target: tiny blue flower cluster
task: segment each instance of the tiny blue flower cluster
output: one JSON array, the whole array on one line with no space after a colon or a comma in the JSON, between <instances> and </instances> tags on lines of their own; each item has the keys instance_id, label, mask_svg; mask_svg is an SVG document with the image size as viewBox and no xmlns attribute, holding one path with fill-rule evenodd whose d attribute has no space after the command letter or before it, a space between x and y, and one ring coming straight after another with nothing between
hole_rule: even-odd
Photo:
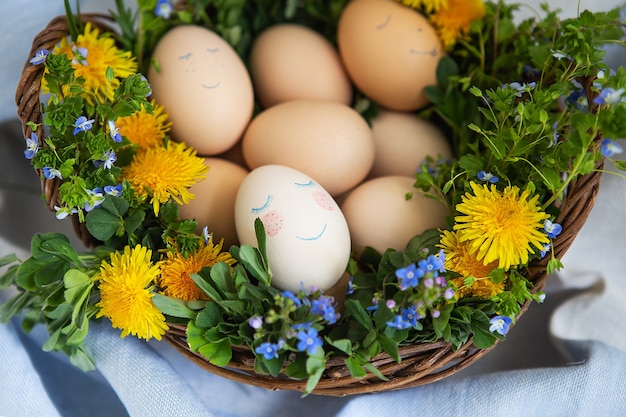
<instances>
[{"instance_id":1,"label":"tiny blue flower cluster","mask_svg":"<svg viewBox=\"0 0 626 417\"><path fill-rule=\"evenodd\" d=\"M446 279L441 274L445 272L444 264L445 256L442 250L437 255L432 254L423 259L395 271L395 275L398 280L398 287L402 294L402 302L391 299L386 300L385 307L396 314L392 320L386 322L388 327L400 330L412 328L419 329L419 319L424 318L428 312L434 319L440 315L437 306L446 300L452 299L455 294L454 290L448 286ZM378 311L380 299L375 297L372 306L367 310Z\"/></svg>"},{"instance_id":2,"label":"tiny blue flower cluster","mask_svg":"<svg viewBox=\"0 0 626 417\"><path fill-rule=\"evenodd\" d=\"M290 291L284 291L275 297L275 306L265 317L258 315L253 316L248 319L248 323L255 332L254 338L261 342L255 347L255 352L267 360L276 359L283 352L304 352L309 355L314 355L323 345L323 340L319 333L327 325L335 324L340 316L336 309L336 303L334 297L325 295L320 291L313 288L309 291L301 290L296 294Z\"/></svg>"}]
</instances>

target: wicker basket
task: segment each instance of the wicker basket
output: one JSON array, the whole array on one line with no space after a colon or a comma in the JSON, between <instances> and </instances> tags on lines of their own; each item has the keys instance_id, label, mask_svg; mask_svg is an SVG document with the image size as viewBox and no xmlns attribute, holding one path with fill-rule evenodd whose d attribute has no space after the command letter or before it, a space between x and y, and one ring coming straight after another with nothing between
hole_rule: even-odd
<instances>
[{"instance_id":1,"label":"wicker basket","mask_svg":"<svg viewBox=\"0 0 626 417\"><path fill-rule=\"evenodd\" d=\"M399 347L400 364L384 352L370 361L388 380L384 381L373 375L358 379L352 377L342 358L337 356L331 358L327 363L326 370L312 393L333 396L340 396L387 391L413 387L440 380L465 368L489 352L494 346L488 349L478 349L470 340L455 351L450 344L443 342L426 343ZM165 337L179 352L201 367L212 373L240 382L272 390L293 390L303 392L307 381L296 381L284 376L275 377L254 373L254 353L245 346L233 348L233 357L228 366L223 368L212 365L200 355L191 351L186 341L186 326L171 325ZM564 198L559 216L556 221L562 225L564 231L554 242L555 257L561 258L570 246L592 210L599 187L601 163L594 172L581 177L571 183ZM32 66L27 59L16 93L16 102L24 136L29 138L32 132L27 122L42 123L40 89L44 66ZM28 58L32 57L39 49L51 49L69 33L66 16L55 17L35 38ZM547 280L546 268L547 258L530 264L526 271L526 277L534 284L533 293L542 290ZM41 182L42 191L49 208L53 211L58 202L59 179L47 180L38 172ZM82 20L103 31L114 31L112 17L100 14L84 14ZM98 243L74 215L72 221L77 235L86 246L93 247ZM37 132L40 146L44 146L44 129L40 126ZM518 318L529 308L529 301L522 308Z\"/></svg>"}]
</instances>

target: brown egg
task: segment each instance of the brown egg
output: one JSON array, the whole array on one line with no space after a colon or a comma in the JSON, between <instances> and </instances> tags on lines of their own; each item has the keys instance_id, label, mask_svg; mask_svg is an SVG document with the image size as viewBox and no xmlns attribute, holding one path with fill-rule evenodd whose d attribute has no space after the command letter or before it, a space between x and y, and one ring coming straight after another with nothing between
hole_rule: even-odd
<instances>
[{"instance_id":1,"label":"brown egg","mask_svg":"<svg viewBox=\"0 0 626 417\"><path fill-rule=\"evenodd\" d=\"M373 179L363 183L350 192L341 205L341 207L349 227L353 250L360 253L367 245L382 253L389 248L403 250L413 237L431 228L445 227L445 219L449 211L443 203L426 197L413 187L414 179L409 177L399 176L387 176ZM406 200L406 193L413 193L412 199Z\"/></svg>"},{"instance_id":2,"label":"brown egg","mask_svg":"<svg viewBox=\"0 0 626 417\"><path fill-rule=\"evenodd\" d=\"M262 112L253 119L245 133L242 144L243 155L250 170L263 165L275 164L291 167L311 177L334 196L353 188L365 178L370 170L374 159L374 143L372 131L366 121L354 109L338 103L315 100L295 100L276 105Z\"/></svg>"},{"instance_id":3,"label":"brown egg","mask_svg":"<svg viewBox=\"0 0 626 417\"><path fill-rule=\"evenodd\" d=\"M228 161L233 162L247 169L247 165L243 156L242 145L242 140L235 142L235 145L226 151L215 156L215 157L224 159Z\"/></svg>"},{"instance_id":4,"label":"brown egg","mask_svg":"<svg viewBox=\"0 0 626 417\"><path fill-rule=\"evenodd\" d=\"M240 139L252 116L254 97L251 79L243 62L230 45L217 34L203 27L191 25L182 25L168 31L159 41L152 55L157 66L151 66L148 76L154 97L166 110L172 123L172 135L176 140L184 142L197 150L198 154L206 156L219 154L230 148Z\"/></svg>"},{"instance_id":5,"label":"brown egg","mask_svg":"<svg viewBox=\"0 0 626 417\"><path fill-rule=\"evenodd\" d=\"M235 214L234 210L236 196L240 185L248 173L248 170L232 162L220 158L210 157L204 161L209 168L206 179L190 187L190 192L196 196L190 203L180 206L179 211L181 218L194 219L198 222L197 233L201 232L204 226L208 227L209 232L213 234L215 243L224 238L224 249L226 250L232 245L238 243L237 235L235 227Z\"/></svg>"},{"instance_id":6,"label":"brown egg","mask_svg":"<svg viewBox=\"0 0 626 417\"><path fill-rule=\"evenodd\" d=\"M372 121L372 127L376 148L376 155L369 178L391 175L413 176L417 172L428 155L435 160L451 158L452 154L449 142L440 129L430 122L413 113L382 110Z\"/></svg>"},{"instance_id":7,"label":"brown egg","mask_svg":"<svg viewBox=\"0 0 626 417\"><path fill-rule=\"evenodd\" d=\"M436 84L436 68L443 53L442 45L434 28L422 14L395 1L369 0L360 0L348 3L341 16L338 27L338 43L341 58L350 77L357 87L367 96L382 106L390 109L403 111L420 109L429 102L424 90L426 86Z\"/></svg>"},{"instance_id":8,"label":"brown egg","mask_svg":"<svg viewBox=\"0 0 626 417\"><path fill-rule=\"evenodd\" d=\"M298 99L315 99L331 101L349 105L352 99L352 86L335 47L322 35L307 27L295 24L281 24L270 27L260 34L255 40L251 50L249 64L257 99L266 108L287 101Z\"/></svg>"}]
</instances>

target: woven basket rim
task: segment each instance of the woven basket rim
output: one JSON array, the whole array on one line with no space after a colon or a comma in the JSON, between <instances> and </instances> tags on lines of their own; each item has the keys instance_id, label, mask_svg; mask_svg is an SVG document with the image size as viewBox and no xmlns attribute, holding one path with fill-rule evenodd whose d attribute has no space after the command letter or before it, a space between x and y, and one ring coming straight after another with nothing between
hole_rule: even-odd
<instances>
[{"instance_id":1,"label":"woven basket rim","mask_svg":"<svg viewBox=\"0 0 626 417\"><path fill-rule=\"evenodd\" d=\"M487 349L478 349L470 340L454 351L449 344L441 341L399 347L403 361L399 365L385 352L370 361L390 380L384 381L370 374L361 379L352 378L341 356L328 361L326 369L313 394L339 396L380 392L414 387L437 381L461 371L492 350L498 343ZM254 370L254 353L247 347L236 348L231 361L227 367L221 368L211 364L199 354L191 351L185 337L185 326L171 324L164 338L185 357L207 371L235 381L271 390L291 390L305 392L306 381L293 380L283 376L275 377L256 374ZM16 91L15 99L24 137L30 137L32 130L27 122L31 121L41 125L42 119L40 97L40 87L44 67L31 65L29 60L39 49L51 49L69 34L66 16L58 16L51 20L46 27L35 36ZM556 257L560 259L569 248L588 217L595 203L601 179L602 160L594 171L572 181L560 207L560 212L556 220L563 228L563 233L554 240L553 247ZM525 275L534 285L532 291L537 292L543 289L548 278L546 273L547 259L534 261L527 267ZM58 203L58 190L60 183L58 179L47 180L36 170L41 180L41 190L50 210ZM106 14L94 13L80 15L83 22L89 22L101 31L113 31L113 18ZM83 223L79 223L77 216L71 216L74 232L87 247L95 247L99 242L90 235ZM36 132L39 139L39 146L45 146L44 127L40 125ZM522 307L518 319L525 313L531 303L527 301Z\"/></svg>"}]
</instances>

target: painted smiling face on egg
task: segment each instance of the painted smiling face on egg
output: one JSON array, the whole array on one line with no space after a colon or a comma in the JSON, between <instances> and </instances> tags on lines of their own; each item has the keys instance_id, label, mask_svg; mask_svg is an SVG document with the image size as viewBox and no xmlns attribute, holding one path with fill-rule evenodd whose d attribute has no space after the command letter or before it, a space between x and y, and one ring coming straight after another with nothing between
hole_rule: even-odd
<instances>
[{"instance_id":1,"label":"painted smiling face on egg","mask_svg":"<svg viewBox=\"0 0 626 417\"><path fill-rule=\"evenodd\" d=\"M435 29L421 13L396 1L386 0L360 0L350 2L343 11L338 26L338 44L341 58L352 81L363 93L383 107L400 111L412 111L425 106L429 102L423 87L436 84L436 70L439 60L445 54Z\"/></svg>"},{"instance_id":2,"label":"painted smiling face on egg","mask_svg":"<svg viewBox=\"0 0 626 417\"><path fill-rule=\"evenodd\" d=\"M251 118L254 104L254 95L251 79L243 62L232 47L217 34L203 27L190 25L182 25L170 30L160 40L152 56L157 65L151 66L148 76L152 89L154 99L166 109L172 122L172 135L175 140L182 141L195 148L200 155L209 156L221 153L231 148L241 137Z\"/></svg>"},{"instance_id":3,"label":"painted smiling face on egg","mask_svg":"<svg viewBox=\"0 0 626 417\"><path fill-rule=\"evenodd\" d=\"M259 218L263 223L267 237L267 249L268 259L273 276L272 285L278 288L295 292L302 288L309 289L313 286L325 290L333 286L341 277L347 266L351 248L350 237L347 223L339 207L327 191L311 178L297 170L282 165L266 165L253 170L243 181L239 189L235 204L235 223L240 244L257 245L254 227L255 218Z\"/></svg>"}]
</instances>

